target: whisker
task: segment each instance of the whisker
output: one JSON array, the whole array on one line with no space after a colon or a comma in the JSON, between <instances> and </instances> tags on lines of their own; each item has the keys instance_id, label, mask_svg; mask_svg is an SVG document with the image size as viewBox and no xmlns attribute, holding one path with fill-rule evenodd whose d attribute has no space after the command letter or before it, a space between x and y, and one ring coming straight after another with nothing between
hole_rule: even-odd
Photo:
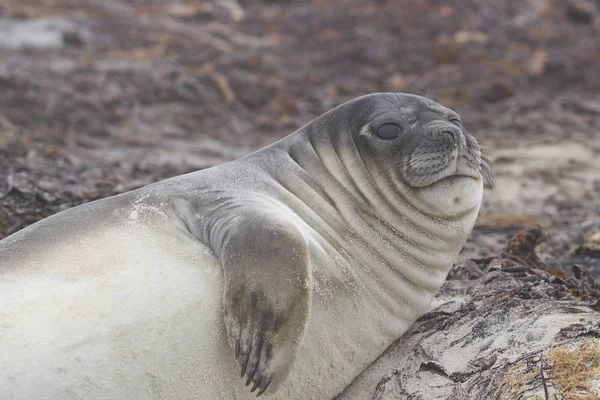
<instances>
[{"instance_id":1,"label":"whisker","mask_svg":"<svg viewBox=\"0 0 600 400\"><path fill-rule=\"evenodd\" d=\"M386 96L384 97L387 97L392 101L395 106L395 107L400 113L404 112L402 110L402 103L399 98L399 97L396 92L391 92L393 94L397 97L395 100L389 92L385 92ZM400 103L396 102L396 99L398 100L399 102Z\"/></svg>"},{"instance_id":2,"label":"whisker","mask_svg":"<svg viewBox=\"0 0 600 400\"><path fill-rule=\"evenodd\" d=\"M394 91L393 93L397 99L399 104L401 105L401 108L404 108L404 105L400 97L397 92Z\"/></svg>"},{"instance_id":3,"label":"whisker","mask_svg":"<svg viewBox=\"0 0 600 400\"><path fill-rule=\"evenodd\" d=\"M389 93L385 92L385 96L382 98L395 108L399 110L400 110L399 106L396 102L395 100Z\"/></svg>"},{"instance_id":4,"label":"whisker","mask_svg":"<svg viewBox=\"0 0 600 400\"><path fill-rule=\"evenodd\" d=\"M494 174L495 166L493 159L494 158L494 154L492 150L484 146L483 148L480 144L480 150L481 154L480 161L481 159L480 170L481 175L484 179L484 183L486 183L490 188L495 189L495 178Z\"/></svg>"}]
</instances>

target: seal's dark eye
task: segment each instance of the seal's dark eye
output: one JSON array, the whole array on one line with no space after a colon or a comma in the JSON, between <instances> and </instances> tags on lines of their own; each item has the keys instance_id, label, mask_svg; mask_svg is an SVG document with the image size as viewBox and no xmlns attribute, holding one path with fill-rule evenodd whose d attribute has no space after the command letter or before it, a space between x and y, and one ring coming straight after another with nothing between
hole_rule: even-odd
<instances>
[{"instance_id":1,"label":"seal's dark eye","mask_svg":"<svg viewBox=\"0 0 600 400\"><path fill-rule=\"evenodd\" d=\"M401 132L401 127L393 123L385 123L377 128L376 132L379 137L383 139L389 140L398 138Z\"/></svg>"},{"instance_id":2,"label":"seal's dark eye","mask_svg":"<svg viewBox=\"0 0 600 400\"><path fill-rule=\"evenodd\" d=\"M453 119L450 119L450 122L457 126L461 128L465 128L464 127L462 123L459 119L455 118L451 118Z\"/></svg>"}]
</instances>

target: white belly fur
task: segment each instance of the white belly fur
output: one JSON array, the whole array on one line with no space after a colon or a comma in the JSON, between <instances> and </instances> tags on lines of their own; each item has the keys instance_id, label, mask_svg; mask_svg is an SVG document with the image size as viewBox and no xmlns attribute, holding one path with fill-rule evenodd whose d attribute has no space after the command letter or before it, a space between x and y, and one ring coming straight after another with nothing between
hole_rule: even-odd
<instances>
[{"instance_id":1,"label":"white belly fur","mask_svg":"<svg viewBox=\"0 0 600 400\"><path fill-rule=\"evenodd\" d=\"M220 398L214 395L202 396L207 390L218 394L223 382L205 378L210 369L222 369L231 352L215 357L215 350L223 347L224 328L221 323L222 273L220 266L204 246L185 237L182 233L170 236L147 228L126 226L112 229L53 248L0 277L0 393L14 399L109 399Z\"/></svg>"},{"instance_id":2,"label":"white belly fur","mask_svg":"<svg viewBox=\"0 0 600 400\"><path fill-rule=\"evenodd\" d=\"M78 236L26 259L23 264L0 274L0 390L3 400L57 399L237 399L254 398L239 376L240 369L227 342L222 317L222 268L209 249L160 216L161 223L129 224ZM323 282L315 286L310 323L296 364L287 381L271 399L326 399L334 396L391 343L394 337L384 333L407 327L412 321L387 321L385 317L369 311L369 297L361 290Z\"/></svg>"}]
</instances>

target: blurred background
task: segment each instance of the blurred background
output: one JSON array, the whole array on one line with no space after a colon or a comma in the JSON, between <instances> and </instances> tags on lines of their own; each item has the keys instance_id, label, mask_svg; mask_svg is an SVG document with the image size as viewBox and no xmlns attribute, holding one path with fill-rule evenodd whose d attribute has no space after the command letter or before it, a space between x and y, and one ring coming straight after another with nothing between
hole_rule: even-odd
<instances>
[{"instance_id":1,"label":"blurred background","mask_svg":"<svg viewBox=\"0 0 600 400\"><path fill-rule=\"evenodd\" d=\"M510 236L527 225L538 224L544 228L548 239L537 248L543 259L556 265L582 259L600 269L600 0L312 0L253 1L231 0L1 0L0 13L0 238L62 209L132 189L165 178L229 161L276 141L331 108L356 96L379 91L402 91L427 96L460 113L468 130L496 155L496 187L488 189L479 221L462 256L496 255Z\"/></svg>"}]
</instances>

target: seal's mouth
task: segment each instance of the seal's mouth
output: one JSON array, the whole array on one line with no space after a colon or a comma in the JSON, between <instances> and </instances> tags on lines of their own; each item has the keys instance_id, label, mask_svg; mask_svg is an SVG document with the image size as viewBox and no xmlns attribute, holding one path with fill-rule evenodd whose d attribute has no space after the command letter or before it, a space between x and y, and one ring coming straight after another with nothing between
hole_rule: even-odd
<instances>
[{"instance_id":1,"label":"seal's mouth","mask_svg":"<svg viewBox=\"0 0 600 400\"><path fill-rule=\"evenodd\" d=\"M421 188L433 185L443 181L455 178L459 178L472 179L478 181L484 178L483 177L479 170L471 169L467 171L463 169L460 171L454 170L450 167L444 171L439 171L432 173L422 173L417 176L411 176L405 179L409 185L417 188Z\"/></svg>"},{"instance_id":2,"label":"seal's mouth","mask_svg":"<svg viewBox=\"0 0 600 400\"><path fill-rule=\"evenodd\" d=\"M476 171L471 172L473 173L456 173L447 177L440 179L440 181L446 179L453 178L466 178L473 179L478 181L482 179L482 177L480 173Z\"/></svg>"}]
</instances>

